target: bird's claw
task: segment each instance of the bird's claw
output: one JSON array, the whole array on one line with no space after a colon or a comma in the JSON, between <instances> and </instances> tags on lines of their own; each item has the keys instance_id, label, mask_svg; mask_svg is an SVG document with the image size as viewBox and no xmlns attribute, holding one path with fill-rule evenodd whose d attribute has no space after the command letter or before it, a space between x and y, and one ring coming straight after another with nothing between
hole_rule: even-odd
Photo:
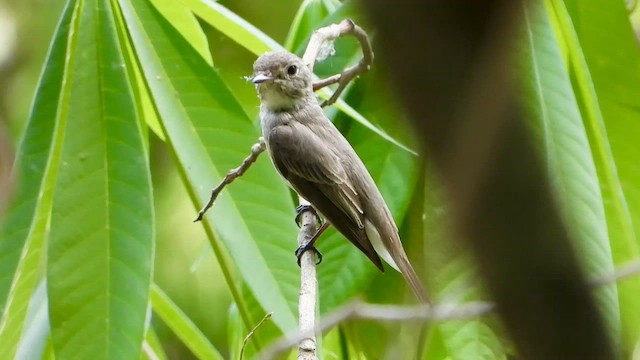
<instances>
[{"instance_id":1,"label":"bird's claw","mask_svg":"<svg viewBox=\"0 0 640 360\"><path fill-rule=\"evenodd\" d=\"M301 266L301 258L303 254L307 251L311 250L312 251L317 255L318 259L318 260L315 265L319 265L322 261L322 255L313 244L309 244L298 247L295 251L295 254L297 258L297 262L298 266Z\"/></svg>"},{"instance_id":2,"label":"bird's claw","mask_svg":"<svg viewBox=\"0 0 640 360\"><path fill-rule=\"evenodd\" d=\"M296 208L296 212L295 221L299 228L300 226L301 228L301 215L306 211L313 211L317 218L317 213L316 213L314 208L310 205L303 204L305 205L298 205Z\"/></svg>"}]
</instances>

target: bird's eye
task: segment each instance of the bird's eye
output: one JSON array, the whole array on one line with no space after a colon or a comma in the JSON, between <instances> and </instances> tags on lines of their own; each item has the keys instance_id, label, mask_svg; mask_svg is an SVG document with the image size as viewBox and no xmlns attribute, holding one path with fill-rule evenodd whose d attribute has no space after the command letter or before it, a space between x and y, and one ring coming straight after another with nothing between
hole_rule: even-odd
<instances>
[{"instance_id":1,"label":"bird's eye","mask_svg":"<svg viewBox=\"0 0 640 360\"><path fill-rule=\"evenodd\" d=\"M298 70L296 65L290 65L287 69L287 73L290 75L295 75L297 73L297 69Z\"/></svg>"}]
</instances>

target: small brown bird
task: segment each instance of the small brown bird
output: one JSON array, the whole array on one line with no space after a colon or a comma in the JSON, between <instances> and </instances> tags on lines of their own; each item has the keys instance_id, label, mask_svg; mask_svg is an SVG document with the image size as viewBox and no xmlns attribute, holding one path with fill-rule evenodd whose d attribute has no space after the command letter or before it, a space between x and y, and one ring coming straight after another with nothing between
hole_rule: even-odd
<instances>
[{"instance_id":1,"label":"small brown bird","mask_svg":"<svg viewBox=\"0 0 640 360\"><path fill-rule=\"evenodd\" d=\"M381 194L368 171L350 144L325 115L313 92L311 71L298 56L287 52L279 51L266 53L258 58L254 64L254 73L251 79L259 92L261 126L267 149L276 168L294 190L309 202L331 224L367 256L380 270L384 271L380 257L402 274L421 302L428 302L426 293L407 257L400 240L397 227Z\"/></svg>"}]
</instances>

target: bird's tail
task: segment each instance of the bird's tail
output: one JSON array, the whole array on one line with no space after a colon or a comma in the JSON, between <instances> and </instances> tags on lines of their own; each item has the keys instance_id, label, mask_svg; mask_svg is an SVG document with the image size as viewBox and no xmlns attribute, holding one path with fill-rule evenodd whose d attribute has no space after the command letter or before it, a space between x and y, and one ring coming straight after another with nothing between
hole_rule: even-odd
<instances>
[{"instance_id":1,"label":"bird's tail","mask_svg":"<svg viewBox=\"0 0 640 360\"><path fill-rule=\"evenodd\" d=\"M379 229L369 221L365 219L365 230L369 239L378 255L389 265L401 273L421 303L431 303L428 295L414 269L408 259L401 242L395 226L386 229Z\"/></svg>"},{"instance_id":2,"label":"bird's tail","mask_svg":"<svg viewBox=\"0 0 640 360\"><path fill-rule=\"evenodd\" d=\"M406 255L403 250L403 254L396 259L395 260L396 264L399 268L400 271L414 293L421 303L430 304L431 301L428 295L414 269L410 263Z\"/></svg>"}]
</instances>

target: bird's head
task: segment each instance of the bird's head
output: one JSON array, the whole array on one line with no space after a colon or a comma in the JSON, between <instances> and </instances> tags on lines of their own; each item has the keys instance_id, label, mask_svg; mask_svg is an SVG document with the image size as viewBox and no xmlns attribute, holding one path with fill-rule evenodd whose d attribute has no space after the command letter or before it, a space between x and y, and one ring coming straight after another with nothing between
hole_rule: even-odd
<instances>
[{"instance_id":1,"label":"bird's head","mask_svg":"<svg viewBox=\"0 0 640 360\"><path fill-rule=\"evenodd\" d=\"M302 103L312 92L312 77L311 72L302 59L295 55L285 51L266 52L255 61L253 68L254 72L250 79L255 85L260 97L261 103L269 109L275 111L279 111L291 109Z\"/></svg>"}]
</instances>

